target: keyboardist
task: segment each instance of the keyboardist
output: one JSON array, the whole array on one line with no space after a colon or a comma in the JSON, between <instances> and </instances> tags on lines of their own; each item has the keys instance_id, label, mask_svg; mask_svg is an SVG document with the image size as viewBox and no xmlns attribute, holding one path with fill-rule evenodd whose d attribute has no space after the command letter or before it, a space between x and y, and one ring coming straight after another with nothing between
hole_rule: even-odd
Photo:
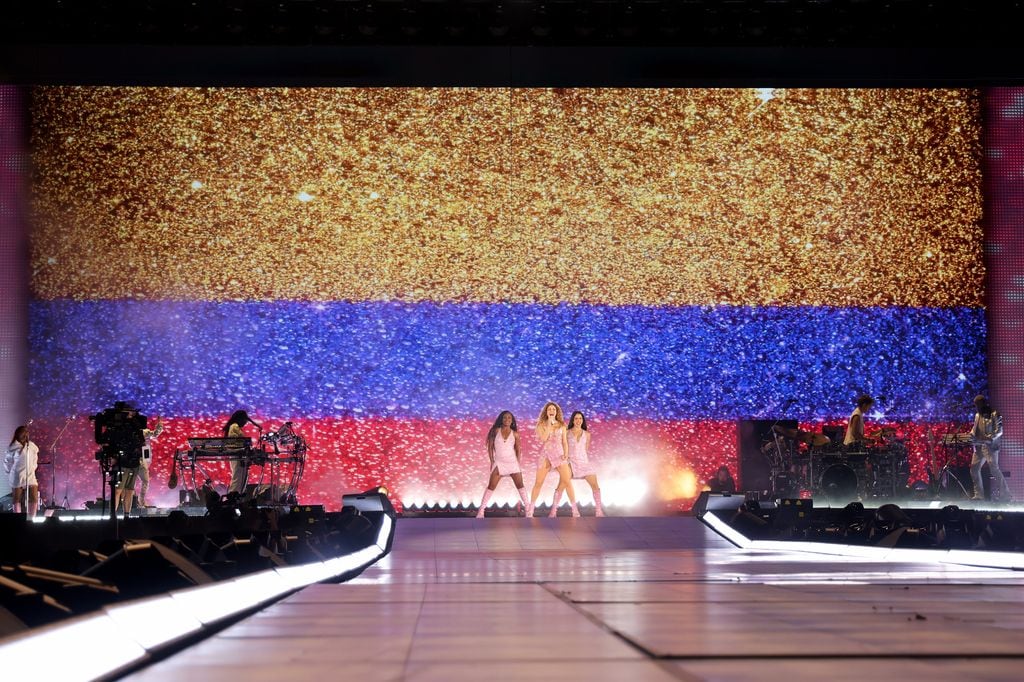
<instances>
[{"instance_id":1,"label":"keyboardist","mask_svg":"<svg viewBox=\"0 0 1024 682\"><path fill-rule=\"evenodd\" d=\"M251 419L245 410L238 410L232 414L223 429L225 438L244 438L248 436L243 429L250 424L261 430L260 425ZM235 493L243 493L247 480L250 462L243 458L231 459L231 478L228 489L228 494Z\"/></svg>"}]
</instances>

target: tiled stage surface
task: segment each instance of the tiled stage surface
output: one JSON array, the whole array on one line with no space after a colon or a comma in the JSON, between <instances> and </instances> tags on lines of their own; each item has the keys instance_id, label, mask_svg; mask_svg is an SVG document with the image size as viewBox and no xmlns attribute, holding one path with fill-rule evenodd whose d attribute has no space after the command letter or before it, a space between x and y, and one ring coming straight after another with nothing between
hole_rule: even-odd
<instances>
[{"instance_id":1,"label":"tiled stage surface","mask_svg":"<svg viewBox=\"0 0 1024 682\"><path fill-rule=\"evenodd\" d=\"M243 680L247 682L322 679L495 681L794 680L1024 680L1024 573L922 563L877 563L812 555L737 551L690 517L614 518L596 519L399 519L393 553L350 584L311 586L197 644L128 678L142 680Z\"/></svg>"}]
</instances>

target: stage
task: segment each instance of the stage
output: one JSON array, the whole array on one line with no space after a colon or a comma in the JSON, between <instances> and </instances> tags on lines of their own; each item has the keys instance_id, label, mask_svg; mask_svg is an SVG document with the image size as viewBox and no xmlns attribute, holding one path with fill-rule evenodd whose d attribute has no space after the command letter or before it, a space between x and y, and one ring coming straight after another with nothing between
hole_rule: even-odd
<instances>
[{"instance_id":1,"label":"stage","mask_svg":"<svg viewBox=\"0 0 1024 682\"><path fill-rule=\"evenodd\" d=\"M311 585L190 647L129 676L128 680L311 679L323 676L385 680L592 680L908 679L949 680L1016 679L1024 662L1018 635L1024 620L1023 575L1019 572L918 561L890 562L795 552L742 550L734 547L692 517L520 519L423 518L398 520L393 552L350 583Z\"/></svg>"}]
</instances>

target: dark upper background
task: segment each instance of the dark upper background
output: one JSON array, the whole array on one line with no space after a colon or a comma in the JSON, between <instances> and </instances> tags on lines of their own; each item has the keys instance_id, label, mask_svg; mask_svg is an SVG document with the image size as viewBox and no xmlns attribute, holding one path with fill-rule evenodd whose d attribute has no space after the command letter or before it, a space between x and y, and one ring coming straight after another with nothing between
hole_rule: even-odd
<instances>
[{"instance_id":1,"label":"dark upper background","mask_svg":"<svg viewBox=\"0 0 1024 682\"><path fill-rule=\"evenodd\" d=\"M263 85L690 86L1012 85L1024 74L1024 51L1018 49L1024 2L984 2L976 0L576 0L42 0L16 0L5 7L0 50L0 81L29 84Z\"/></svg>"}]
</instances>

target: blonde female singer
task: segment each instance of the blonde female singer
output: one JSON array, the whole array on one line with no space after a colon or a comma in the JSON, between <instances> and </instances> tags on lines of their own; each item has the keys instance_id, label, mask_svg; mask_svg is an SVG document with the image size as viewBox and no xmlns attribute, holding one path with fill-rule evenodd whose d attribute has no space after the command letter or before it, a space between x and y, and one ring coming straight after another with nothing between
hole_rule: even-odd
<instances>
[{"instance_id":1,"label":"blonde female singer","mask_svg":"<svg viewBox=\"0 0 1024 682\"><path fill-rule=\"evenodd\" d=\"M555 402L547 402L539 415L535 430L537 436L541 443L541 449L535 481L526 515L532 517L536 500L546 477L552 470L557 470L559 477L559 483L549 516L556 516L562 490L566 490L569 496L573 517L579 516L569 462L568 444L566 435L567 431L561 408Z\"/></svg>"}]
</instances>

